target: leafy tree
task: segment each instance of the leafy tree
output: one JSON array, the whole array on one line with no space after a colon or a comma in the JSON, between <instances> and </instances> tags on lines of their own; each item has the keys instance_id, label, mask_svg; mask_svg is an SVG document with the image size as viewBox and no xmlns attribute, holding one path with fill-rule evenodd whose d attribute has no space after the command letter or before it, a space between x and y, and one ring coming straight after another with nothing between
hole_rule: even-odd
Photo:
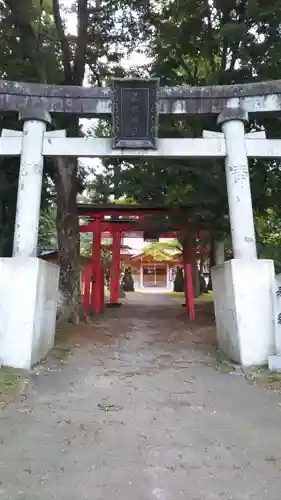
<instances>
[{"instance_id":1,"label":"leafy tree","mask_svg":"<svg viewBox=\"0 0 281 500\"><path fill-rule=\"evenodd\" d=\"M176 274L174 282L174 289L173 287L174 292L183 292L184 290L184 280L183 269L179 267L177 267Z\"/></svg>"},{"instance_id":2,"label":"leafy tree","mask_svg":"<svg viewBox=\"0 0 281 500\"><path fill-rule=\"evenodd\" d=\"M1 63L0 78L12 80L41 81L49 80L55 82L60 73L59 60L56 53L53 35L54 31L52 21L49 13L50 2L43 2L27 0L1 0L0 5L0 57ZM19 163L19 158L1 158L0 216L1 233L0 242L0 255L8 257L12 255L13 238L15 217ZM51 194L49 181L50 177L50 163L45 162L41 209L46 210L52 195ZM18 117L14 115L1 117L1 128L19 129ZM44 46L41 48L41 39L44 39Z\"/></svg>"},{"instance_id":3,"label":"leafy tree","mask_svg":"<svg viewBox=\"0 0 281 500\"><path fill-rule=\"evenodd\" d=\"M182 248L180 242L176 240L172 240L170 241L154 242L147 245L143 247L142 252L144 255L148 255L152 256L154 260L161 261L167 261L175 259L177 257L181 256L182 252Z\"/></svg>"},{"instance_id":4,"label":"leafy tree","mask_svg":"<svg viewBox=\"0 0 281 500\"><path fill-rule=\"evenodd\" d=\"M63 65L63 79L62 83L70 85L82 85L85 76L86 65L89 69L91 83L101 85L112 76L121 76L125 73L120 65L121 58L135 48L139 42L145 38L150 27L147 20L147 13L148 1L136 2L132 0L100 0L96 1L88 0L77 0L73 6L77 13L77 36L69 38L65 28L58 0L53 0L52 4L55 23L60 49L60 54ZM58 210L57 215L58 239L60 252L61 282L65 297L72 312L73 320L77 322L83 313L80 306L80 294L78 260L78 247L77 242L79 238L78 224L76 215L77 171L77 162L74 158L66 162L62 160L57 161L57 180L56 184L58 196L57 201ZM72 117L64 120L64 126L67 130L69 135L78 135L79 131L78 119Z\"/></svg>"},{"instance_id":5,"label":"leafy tree","mask_svg":"<svg viewBox=\"0 0 281 500\"><path fill-rule=\"evenodd\" d=\"M257 244L259 256L261 258L268 259L272 259L275 264L275 268L277 272L281 272L281 225L280 216L271 208L267 210L265 215L256 218L255 224L257 235Z\"/></svg>"},{"instance_id":6,"label":"leafy tree","mask_svg":"<svg viewBox=\"0 0 281 500\"><path fill-rule=\"evenodd\" d=\"M125 269L123 277L121 283L121 288L122 288L124 292L131 292L135 291L134 286L134 281L132 275L131 268L126 268L128 269Z\"/></svg>"},{"instance_id":7,"label":"leafy tree","mask_svg":"<svg viewBox=\"0 0 281 500\"><path fill-rule=\"evenodd\" d=\"M151 21L154 27L153 36L149 42L148 55L154 58L150 75L160 77L161 85L223 85L278 78L281 46L280 39L281 8L279 0L250 0L214 0L210 2L203 0L168 0L160 4L157 15L151 16ZM118 192L134 198L138 203L147 202L169 205L182 204L190 207L187 213L188 218L198 226L202 224L210 229L214 237L226 239L229 234L229 219L225 176L222 160L148 160L142 159L129 163L119 162L119 175ZM280 190L280 171L272 161L254 160L250 164L251 184L254 209L257 215L265 214L268 207L279 204L276 195ZM195 116L187 120L168 117L161 120L159 134L163 137L201 137L203 129L218 130L214 117ZM269 136L281 136L280 120L269 117L256 117L249 122L248 130L265 127ZM111 178L109 173L113 163L105 164L106 171L103 181L105 187Z\"/></svg>"},{"instance_id":8,"label":"leafy tree","mask_svg":"<svg viewBox=\"0 0 281 500\"><path fill-rule=\"evenodd\" d=\"M93 84L103 85L113 74L121 76L125 73L120 64L121 58L131 52L149 34L150 26L148 20L148 1L135 2L135 0L75 0L69 10L58 0L0 0L0 19L1 77L8 79L71 85L82 85L85 77ZM81 305L79 278L79 231L76 213L76 194L81 188L81 178L84 173L75 159L58 159L49 166L49 174L55 180L57 207L57 218L56 222L58 233L59 259L61 268L60 285L71 319L75 322L84 317ZM78 117L64 117L56 120L56 127L67 129L67 135L74 136L81 134ZM77 14L77 33L71 35L67 29L66 19L69 12ZM6 202L2 212L6 215L12 211ZM12 126L16 129L15 121Z\"/></svg>"},{"instance_id":9,"label":"leafy tree","mask_svg":"<svg viewBox=\"0 0 281 500\"><path fill-rule=\"evenodd\" d=\"M55 249L57 246L57 240L56 219L56 215L54 208L50 210L43 211L40 216L39 225L38 246L39 250L50 247Z\"/></svg>"}]
</instances>

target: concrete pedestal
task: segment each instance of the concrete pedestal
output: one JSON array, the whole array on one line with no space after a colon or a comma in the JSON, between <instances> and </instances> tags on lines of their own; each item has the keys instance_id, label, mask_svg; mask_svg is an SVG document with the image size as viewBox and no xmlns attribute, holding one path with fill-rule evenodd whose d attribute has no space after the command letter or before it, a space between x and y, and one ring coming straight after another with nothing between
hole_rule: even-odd
<instances>
[{"instance_id":1,"label":"concrete pedestal","mask_svg":"<svg viewBox=\"0 0 281 500\"><path fill-rule=\"evenodd\" d=\"M212 269L212 282L214 294L217 336L219 347L230 359L245 366L267 364L268 356L275 353L275 321L274 317L275 301L275 281L273 260L257 260L247 261L234 259Z\"/></svg>"},{"instance_id":2,"label":"concrete pedestal","mask_svg":"<svg viewBox=\"0 0 281 500\"><path fill-rule=\"evenodd\" d=\"M268 367L270 371L275 372L281 372L281 274L275 275L275 315L274 313L275 320L275 354L268 357Z\"/></svg>"},{"instance_id":3,"label":"concrete pedestal","mask_svg":"<svg viewBox=\"0 0 281 500\"><path fill-rule=\"evenodd\" d=\"M0 258L0 356L2 364L16 368L27 369L44 357L53 346L54 340L58 297L59 267L33 257L16 257L12 258Z\"/></svg>"}]
</instances>

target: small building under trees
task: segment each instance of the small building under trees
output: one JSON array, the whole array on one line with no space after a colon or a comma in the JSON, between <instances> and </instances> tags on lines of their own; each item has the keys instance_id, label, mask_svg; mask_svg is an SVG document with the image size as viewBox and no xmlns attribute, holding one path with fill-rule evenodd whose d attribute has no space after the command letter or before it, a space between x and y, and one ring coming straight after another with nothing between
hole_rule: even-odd
<instances>
[{"instance_id":1,"label":"small building under trees","mask_svg":"<svg viewBox=\"0 0 281 500\"><path fill-rule=\"evenodd\" d=\"M131 267L132 275L136 289L141 289L149 287L153 287L173 289L173 284L176 268L183 266L179 258L171 259L155 258L152 254L142 252L134 256L129 257L126 264Z\"/></svg>"}]
</instances>

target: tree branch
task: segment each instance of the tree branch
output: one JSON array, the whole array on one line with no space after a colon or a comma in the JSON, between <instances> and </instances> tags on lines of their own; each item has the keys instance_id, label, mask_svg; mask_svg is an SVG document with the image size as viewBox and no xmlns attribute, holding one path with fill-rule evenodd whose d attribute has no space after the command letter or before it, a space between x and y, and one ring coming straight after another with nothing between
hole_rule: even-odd
<instances>
[{"instance_id":1,"label":"tree branch","mask_svg":"<svg viewBox=\"0 0 281 500\"><path fill-rule=\"evenodd\" d=\"M20 3L16 0L6 0L6 5L9 9L11 13L12 21L14 24L16 29L18 29L20 33L20 38L24 40L23 49L24 54L31 60L40 82L45 82L45 73L44 69L40 55L40 35L37 36L32 24L31 20L25 17L23 9Z\"/></svg>"},{"instance_id":2,"label":"tree branch","mask_svg":"<svg viewBox=\"0 0 281 500\"><path fill-rule=\"evenodd\" d=\"M208 0L204 0L204 6L206 10L207 21L208 27L208 35L210 47L210 63L212 71L214 74L216 71L216 65L214 55L213 45L214 39L214 34L212 22L211 13L211 8L212 8Z\"/></svg>"},{"instance_id":3,"label":"tree branch","mask_svg":"<svg viewBox=\"0 0 281 500\"><path fill-rule=\"evenodd\" d=\"M189 79L189 83L190 85L194 85L194 75L192 75L192 72L190 68L186 62L184 60L184 56L180 56L179 61L180 64L184 70L187 75Z\"/></svg>"},{"instance_id":4,"label":"tree branch","mask_svg":"<svg viewBox=\"0 0 281 500\"><path fill-rule=\"evenodd\" d=\"M63 22L61 17L60 10L59 0L52 0L53 14L57 32L61 48L63 65L64 71L64 77L65 83L70 84L72 83L71 56L71 52L66 35L64 29Z\"/></svg>"},{"instance_id":5,"label":"tree branch","mask_svg":"<svg viewBox=\"0 0 281 500\"><path fill-rule=\"evenodd\" d=\"M82 85L84 77L87 47L87 36L89 20L88 0L78 0L78 11L77 15L78 19L78 30L74 61L73 82L76 85Z\"/></svg>"},{"instance_id":6,"label":"tree branch","mask_svg":"<svg viewBox=\"0 0 281 500\"><path fill-rule=\"evenodd\" d=\"M241 41L234 43L232 47L232 53L229 70L231 72L234 70L235 64L238 57L238 54L241 47ZM244 23L246 22L247 12L247 0L243 0L240 5L239 7L238 14L238 24Z\"/></svg>"}]
</instances>

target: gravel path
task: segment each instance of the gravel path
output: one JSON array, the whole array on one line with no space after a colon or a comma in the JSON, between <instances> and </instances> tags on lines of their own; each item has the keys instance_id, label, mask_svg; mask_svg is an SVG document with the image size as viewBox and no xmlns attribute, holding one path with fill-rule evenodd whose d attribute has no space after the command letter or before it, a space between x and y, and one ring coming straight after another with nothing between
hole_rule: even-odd
<instances>
[{"instance_id":1,"label":"gravel path","mask_svg":"<svg viewBox=\"0 0 281 500\"><path fill-rule=\"evenodd\" d=\"M125 305L117 310L112 309L94 325L73 329L70 337L71 353L62 363L53 356L36 368L25 393L0 413L0 500L156 500L249 500L281 500L281 396L250 385L241 375L221 373L214 368L214 330L210 314L202 312L196 324L190 325L184 315L184 310L170 295L150 294L131 294Z\"/></svg>"}]
</instances>

